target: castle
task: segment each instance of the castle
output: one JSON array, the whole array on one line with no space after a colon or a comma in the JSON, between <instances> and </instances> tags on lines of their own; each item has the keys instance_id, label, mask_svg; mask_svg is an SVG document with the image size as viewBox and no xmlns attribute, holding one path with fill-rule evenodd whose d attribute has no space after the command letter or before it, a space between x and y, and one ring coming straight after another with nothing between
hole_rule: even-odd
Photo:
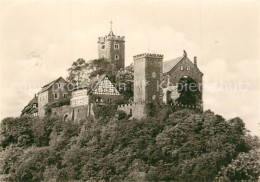
<instances>
[{"instance_id":1,"label":"castle","mask_svg":"<svg viewBox=\"0 0 260 182\"><path fill-rule=\"evenodd\" d=\"M122 105L118 105L118 110L122 110L134 118L141 118L146 116L146 103L155 102L162 104L170 104L177 107L188 107L203 110L202 93L203 74L199 69L197 65L197 59L195 56L193 62L189 59L186 52L184 51L183 56L178 58L163 62L163 55L146 53L133 56L134 62L134 98L133 103ZM99 106L113 104L122 98L120 93L110 80L107 75L99 75L96 77L82 83L75 88L71 90L68 88L69 83L61 77L43 86L41 90L38 92L38 96L35 96L23 110L21 115L31 114L35 116L43 117L46 113L46 105L50 103L56 103L66 98L70 98L70 105L58 106L52 109L52 113L62 116L64 120L68 119L75 120L80 120L94 114L93 111L93 106L98 105ZM114 73L125 68L125 37L113 35L112 26L108 35L98 38L98 58L104 58L110 61ZM196 83L200 92L200 100L192 105L187 105L178 102L178 99L183 96L177 91L179 82L184 79L190 79Z\"/></svg>"}]
</instances>

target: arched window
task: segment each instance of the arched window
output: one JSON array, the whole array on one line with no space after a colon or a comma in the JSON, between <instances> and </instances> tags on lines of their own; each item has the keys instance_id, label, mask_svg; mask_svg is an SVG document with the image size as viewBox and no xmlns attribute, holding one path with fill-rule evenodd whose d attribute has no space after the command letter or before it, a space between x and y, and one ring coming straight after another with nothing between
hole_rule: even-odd
<instances>
[{"instance_id":1,"label":"arched window","mask_svg":"<svg viewBox=\"0 0 260 182\"><path fill-rule=\"evenodd\" d=\"M187 66L187 70L189 71L190 70L190 66Z\"/></svg>"},{"instance_id":2,"label":"arched window","mask_svg":"<svg viewBox=\"0 0 260 182\"><path fill-rule=\"evenodd\" d=\"M115 55L115 60L119 60L119 55Z\"/></svg>"},{"instance_id":3,"label":"arched window","mask_svg":"<svg viewBox=\"0 0 260 182\"><path fill-rule=\"evenodd\" d=\"M180 69L182 72L184 70L184 66L181 66Z\"/></svg>"}]
</instances>

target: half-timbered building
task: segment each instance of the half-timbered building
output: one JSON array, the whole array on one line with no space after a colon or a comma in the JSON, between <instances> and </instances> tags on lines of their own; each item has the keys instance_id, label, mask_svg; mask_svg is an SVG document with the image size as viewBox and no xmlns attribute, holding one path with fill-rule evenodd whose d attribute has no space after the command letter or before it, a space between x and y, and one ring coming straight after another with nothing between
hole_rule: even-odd
<instances>
[{"instance_id":1,"label":"half-timbered building","mask_svg":"<svg viewBox=\"0 0 260 182\"><path fill-rule=\"evenodd\" d=\"M72 110L72 120L78 120L86 118L88 116L93 114L93 105L100 106L108 104L114 104L120 100L121 99L121 95L114 85L109 79L106 75L102 75L90 80L90 82L84 82L77 86L72 92L72 97L70 101L70 103Z\"/></svg>"}]
</instances>

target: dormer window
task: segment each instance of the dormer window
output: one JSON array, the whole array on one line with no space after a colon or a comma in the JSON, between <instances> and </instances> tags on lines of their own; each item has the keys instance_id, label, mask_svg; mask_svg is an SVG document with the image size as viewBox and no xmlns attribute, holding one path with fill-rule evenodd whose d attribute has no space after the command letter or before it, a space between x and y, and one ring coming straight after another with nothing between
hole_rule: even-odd
<instances>
[{"instance_id":1,"label":"dormer window","mask_svg":"<svg viewBox=\"0 0 260 182\"><path fill-rule=\"evenodd\" d=\"M190 70L190 66L187 66L187 70L189 71Z\"/></svg>"},{"instance_id":2,"label":"dormer window","mask_svg":"<svg viewBox=\"0 0 260 182\"><path fill-rule=\"evenodd\" d=\"M119 60L119 55L115 55L115 60Z\"/></svg>"},{"instance_id":3,"label":"dormer window","mask_svg":"<svg viewBox=\"0 0 260 182\"><path fill-rule=\"evenodd\" d=\"M105 44L101 45L101 49L105 49L105 45L103 45Z\"/></svg>"},{"instance_id":4,"label":"dormer window","mask_svg":"<svg viewBox=\"0 0 260 182\"><path fill-rule=\"evenodd\" d=\"M119 49L119 44L115 44L114 47L114 49Z\"/></svg>"},{"instance_id":5,"label":"dormer window","mask_svg":"<svg viewBox=\"0 0 260 182\"><path fill-rule=\"evenodd\" d=\"M33 108L36 108L36 104L33 104Z\"/></svg>"},{"instance_id":6,"label":"dormer window","mask_svg":"<svg viewBox=\"0 0 260 182\"><path fill-rule=\"evenodd\" d=\"M180 69L182 72L184 70L184 66L181 66Z\"/></svg>"}]
</instances>

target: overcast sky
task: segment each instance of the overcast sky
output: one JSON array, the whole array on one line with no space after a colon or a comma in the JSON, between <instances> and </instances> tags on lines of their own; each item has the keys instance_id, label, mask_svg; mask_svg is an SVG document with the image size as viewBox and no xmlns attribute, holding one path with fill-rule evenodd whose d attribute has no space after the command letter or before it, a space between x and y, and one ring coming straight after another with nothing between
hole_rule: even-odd
<instances>
[{"instance_id":1,"label":"overcast sky","mask_svg":"<svg viewBox=\"0 0 260 182\"><path fill-rule=\"evenodd\" d=\"M108 34L110 27L109 21L113 20L113 30L116 35L125 36L126 44L126 66L133 62L133 55L146 52L164 54L164 61L181 56L185 49L190 59L197 55L199 68L204 74L204 107L228 119L239 116L243 119L247 127L254 134L260 135L260 97L259 80L260 76L259 61L259 43L260 39L259 32L259 5L257 1L222 2L212 1L182 2L178 1L168 2L151 1L141 2L48 2L6 2L0 1L0 60L1 88L0 119L9 116L18 116L23 108L39 90L41 86L61 76L66 77L68 67L79 58L87 60L97 58L97 38ZM242 89L238 90L239 84L243 82Z\"/></svg>"}]
</instances>

